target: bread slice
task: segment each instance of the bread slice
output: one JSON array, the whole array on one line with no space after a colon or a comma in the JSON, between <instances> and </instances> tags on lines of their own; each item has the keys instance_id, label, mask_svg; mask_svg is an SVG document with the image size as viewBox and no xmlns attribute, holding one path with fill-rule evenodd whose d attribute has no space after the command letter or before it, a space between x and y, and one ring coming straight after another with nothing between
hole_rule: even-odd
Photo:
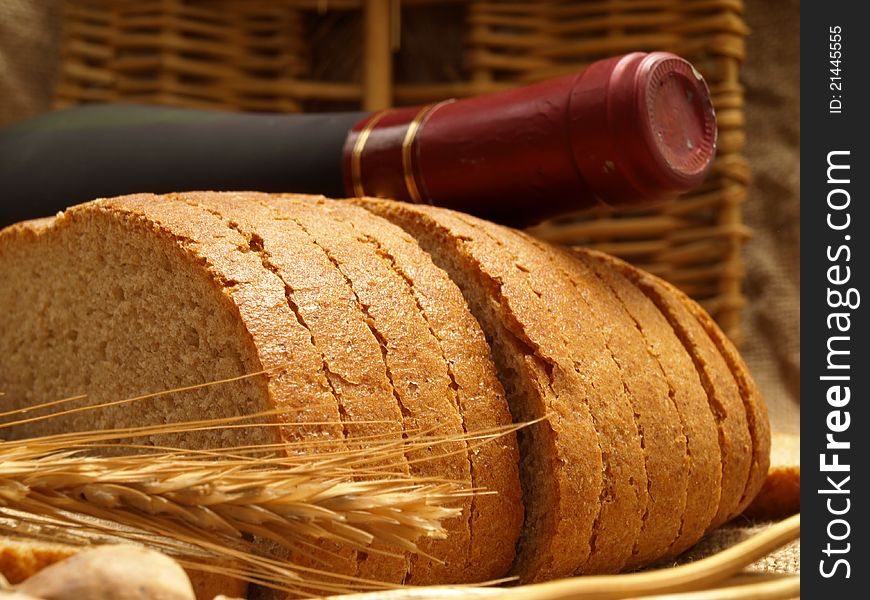
<instances>
[{"instance_id":1,"label":"bread slice","mask_svg":"<svg viewBox=\"0 0 870 600\"><path fill-rule=\"evenodd\" d=\"M155 197L132 197L74 207L48 223L25 223L5 229L0 236L0 278L13 284L0 287L2 331L0 338L0 370L6 405L11 409L87 392L91 404L238 376L289 363L288 354L267 340L284 337L280 324L293 322L283 298L283 291L251 268L238 251L222 264L214 264L202 251L203 228L183 214L161 222L137 210L137 204L151 204L151 211L167 205ZM289 376L273 377L262 375L248 380L141 401L134 410L121 406L25 424L6 430L9 436L18 438L72 429L90 429L236 415L268 409L292 394L280 387L287 386L315 407L326 404L325 388L311 374L291 365ZM199 446L233 445L243 439L268 444L278 440L271 429L259 428L246 431L212 431L152 441Z\"/></svg>"},{"instance_id":2,"label":"bread slice","mask_svg":"<svg viewBox=\"0 0 870 600\"><path fill-rule=\"evenodd\" d=\"M721 349L708 334L709 324L701 323L696 316L693 301L667 283L616 258L598 252L597 256L618 270L642 290L658 307L671 325L695 363L699 376L707 394L711 409L719 427L719 439L722 462L722 491L719 508L710 526L715 527L738 515L746 504L746 491L760 488L757 471L765 462L764 455L769 454L769 446L759 431L769 427L766 417L757 414L751 400L741 393L732 366L741 370L738 376L748 378L744 365L735 363L729 365Z\"/></svg>"},{"instance_id":3,"label":"bread slice","mask_svg":"<svg viewBox=\"0 0 870 600\"><path fill-rule=\"evenodd\" d=\"M558 310L549 303L570 302L565 281L547 277L540 265L526 264L482 230L451 211L365 199L361 205L407 230L459 286L489 340L515 420L548 419L520 433L520 443L526 520L514 568L523 580L530 581L568 575L586 564L594 548L596 525L604 501L612 501L617 492L621 497L616 505L627 527L612 538L601 537L600 542L609 547L616 537L631 549L640 526L641 514L625 510L631 483L621 462L641 461L636 429L631 440L628 431L618 438L596 421L591 412L598 372L595 363L578 363L583 349L567 340L563 320L552 314ZM596 418L616 425L622 414L599 406L595 400ZM634 443L638 444L637 455L621 451ZM616 563L620 559L615 553L606 558ZM589 353L600 353L599 347L587 347ZM554 285L556 290L538 288ZM639 509L635 502L630 511Z\"/></svg>"},{"instance_id":4,"label":"bread slice","mask_svg":"<svg viewBox=\"0 0 870 600\"><path fill-rule=\"evenodd\" d=\"M511 423L511 416L483 332L468 308L460 291L443 270L439 269L414 239L399 228L359 207L342 202L324 201L320 204L331 218L350 225L359 236L375 246L377 252L408 284L432 334L437 340L447 366L452 398L460 409L465 434L485 431ZM465 565L451 576L466 581L484 581L496 578L505 573L512 563L523 515L518 469L518 453L515 435L505 435L492 442L469 442L469 457L473 487L486 493L470 499L465 508L471 537Z\"/></svg>"},{"instance_id":5,"label":"bread slice","mask_svg":"<svg viewBox=\"0 0 870 600\"><path fill-rule=\"evenodd\" d=\"M576 250L576 255L586 262L617 296L642 336L647 350L658 364L668 384L668 395L674 402L678 410L687 445L687 487L685 510L681 520L679 534L665 554L669 556L680 554L698 541L704 535L718 510L721 493L722 466L718 440L718 428L709 407L707 397L691 357L657 307L633 284L596 253L586 250Z\"/></svg>"}]
</instances>

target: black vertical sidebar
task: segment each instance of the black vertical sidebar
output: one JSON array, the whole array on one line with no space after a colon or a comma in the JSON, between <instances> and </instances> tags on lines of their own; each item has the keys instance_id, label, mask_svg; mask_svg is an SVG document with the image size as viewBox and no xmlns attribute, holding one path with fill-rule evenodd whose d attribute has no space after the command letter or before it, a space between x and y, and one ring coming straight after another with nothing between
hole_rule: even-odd
<instances>
[{"instance_id":1,"label":"black vertical sidebar","mask_svg":"<svg viewBox=\"0 0 870 600\"><path fill-rule=\"evenodd\" d=\"M801 57L801 209L801 343L802 349L801 394L802 529L801 552L802 594L807 598L863 598L870 594L870 565L867 561L870 536L867 525L870 508L867 491L870 483L870 336L867 313L870 308L868 237L870 233L870 186L870 143L867 113L870 108L867 79L870 68L870 25L865 18L866 3L843 0L805 1L802 6Z\"/></svg>"}]
</instances>

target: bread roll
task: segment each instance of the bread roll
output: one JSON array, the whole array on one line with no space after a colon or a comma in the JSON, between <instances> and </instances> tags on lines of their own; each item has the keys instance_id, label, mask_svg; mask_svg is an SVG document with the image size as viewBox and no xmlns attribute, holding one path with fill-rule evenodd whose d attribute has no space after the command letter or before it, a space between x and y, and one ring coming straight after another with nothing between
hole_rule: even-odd
<instances>
[{"instance_id":1,"label":"bread roll","mask_svg":"<svg viewBox=\"0 0 870 600\"><path fill-rule=\"evenodd\" d=\"M86 550L89 546L78 546L41 540L13 537L0 536L0 575L11 584L19 584L54 564L74 556ZM188 568L185 573L189 579L197 600L210 600L220 593L235 596L246 596L248 584L232 577Z\"/></svg>"}]
</instances>

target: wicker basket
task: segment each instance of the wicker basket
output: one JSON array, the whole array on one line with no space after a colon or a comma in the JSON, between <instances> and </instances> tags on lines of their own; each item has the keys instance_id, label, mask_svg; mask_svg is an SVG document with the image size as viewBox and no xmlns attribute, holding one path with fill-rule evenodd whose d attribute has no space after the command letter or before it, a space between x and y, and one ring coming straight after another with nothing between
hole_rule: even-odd
<instances>
[{"instance_id":1,"label":"wicker basket","mask_svg":"<svg viewBox=\"0 0 870 600\"><path fill-rule=\"evenodd\" d=\"M749 231L741 222L741 204L745 199L750 170L741 153L744 143L743 93L738 79L747 29L742 19L742 0L610 0L513 2L495 1L404 0L399 11L398 0L66 0L63 61L56 92L58 106L87 101L123 100L234 110L290 111L336 109L370 109L485 93L578 70L598 58L636 50L670 50L694 62L710 84L719 121L719 151L711 177L701 190L654 209L617 213L607 210L545 223L533 229L537 235L560 243L591 246L615 254L666 278L700 301L734 340L740 342L740 310L743 305L741 246Z\"/></svg>"}]
</instances>

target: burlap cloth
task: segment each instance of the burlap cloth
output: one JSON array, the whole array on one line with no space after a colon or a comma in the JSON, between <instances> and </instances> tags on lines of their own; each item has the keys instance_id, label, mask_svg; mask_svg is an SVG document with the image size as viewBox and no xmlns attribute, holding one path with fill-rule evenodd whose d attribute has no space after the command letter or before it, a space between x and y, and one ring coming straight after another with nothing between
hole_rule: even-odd
<instances>
[{"instance_id":1,"label":"burlap cloth","mask_svg":"<svg viewBox=\"0 0 870 600\"><path fill-rule=\"evenodd\" d=\"M60 2L56 0L0 0L0 126L49 109L51 95L59 57Z\"/></svg>"},{"instance_id":2,"label":"burlap cloth","mask_svg":"<svg viewBox=\"0 0 870 600\"><path fill-rule=\"evenodd\" d=\"M745 312L746 338L742 351L766 398L774 429L799 433L800 420L799 272L800 176L799 146L800 140L799 0L746 0L746 19L753 33L748 40L748 56L741 75L746 86L748 143L746 151L755 176L744 211L745 219L755 232L745 248L747 307ZM0 125L49 109L51 92L58 61L59 2L55 0L0 0ZM694 560L745 538L762 525L736 524L716 531L685 557ZM759 570L778 572L799 572L799 544L793 544L752 567Z\"/></svg>"}]
</instances>

